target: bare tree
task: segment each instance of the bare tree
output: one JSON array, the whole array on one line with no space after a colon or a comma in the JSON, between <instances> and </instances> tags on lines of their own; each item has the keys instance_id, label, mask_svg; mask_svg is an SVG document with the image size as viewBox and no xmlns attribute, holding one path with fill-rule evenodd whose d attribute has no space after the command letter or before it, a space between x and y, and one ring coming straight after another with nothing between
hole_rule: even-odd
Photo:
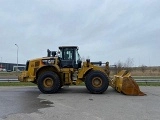
<instances>
[{"instance_id":1,"label":"bare tree","mask_svg":"<svg viewBox=\"0 0 160 120\"><path fill-rule=\"evenodd\" d=\"M123 68L123 63L119 60L116 64L115 62L116 70L117 72L121 71Z\"/></svg>"},{"instance_id":2,"label":"bare tree","mask_svg":"<svg viewBox=\"0 0 160 120\"><path fill-rule=\"evenodd\" d=\"M128 58L124 64L124 68L129 71L131 71L134 64L133 62L134 62L133 58Z\"/></svg>"},{"instance_id":3,"label":"bare tree","mask_svg":"<svg viewBox=\"0 0 160 120\"><path fill-rule=\"evenodd\" d=\"M143 65L141 66L140 67L141 70L144 74L145 70L146 72L147 66Z\"/></svg>"},{"instance_id":4,"label":"bare tree","mask_svg":"<svg viewBox=\"0 0 160 120\"><path fill-rule=\"evenodd\" d=\"M124 69L130 71L131 71L134 64L133 63L133 58L128 58L124 63L119 60L117 63L114 64L117 66L117 72L118 72Z\"/></svg>"}]
</instances>

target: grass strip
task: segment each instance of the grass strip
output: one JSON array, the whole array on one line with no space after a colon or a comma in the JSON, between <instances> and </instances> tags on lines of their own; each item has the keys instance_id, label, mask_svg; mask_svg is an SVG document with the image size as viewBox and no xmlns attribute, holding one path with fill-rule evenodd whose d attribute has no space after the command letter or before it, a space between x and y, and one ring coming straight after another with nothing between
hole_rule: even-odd
<instances>
[{"instance_id":1,"label":"grass strip","mask_svg":"<svg viewBox=\"0 0 160 120\"><path fill-rule=\"evenodd\" d=\"M0 82L0 86L35 86L36 84L29 82Z\"/></svg>"},{"instance_id":2,"label":"grass strip","mask_svg":"<svg viewBox=\"0 0 160 120\"><path fill-rule=\"evenodd\" d=\"M36 84L29 82L0 82L0 86L36 86ZM152 83L136 83L140 86L160 86L160 82L154 82ZM83 84L77 85L78 86L85 86L85 83L81 83ZM71 85L74 86L76 85Z\"/></svg>"}]
</instances>

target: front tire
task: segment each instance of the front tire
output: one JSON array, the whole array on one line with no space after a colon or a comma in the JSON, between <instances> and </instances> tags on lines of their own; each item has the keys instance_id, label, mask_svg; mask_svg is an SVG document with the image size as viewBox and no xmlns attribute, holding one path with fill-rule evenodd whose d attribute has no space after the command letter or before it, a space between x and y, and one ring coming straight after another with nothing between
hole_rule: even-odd
<instances>
[{"instance_id":1,"label":"front tire","mask_svg":"<svg viewBox=\"0 0 160 120\"><path fill-rule=\"evenodd\" d=\"M107 76L105 75L106 74L100 71L95 71L91 70L93 71L89 72L85 79L85 83L86 87L88 90L90 92L94 94L98 94L102 93L106 91L109 85L109 81Z\"/></svg>"},{"instance_id":2,"label":"front tire","mask_svg":"<svg viewBox=\"0 0 160 120\"><path fill-rule=\"evenodd\" d=\"M38 79L37 84L39 89L42 93L49 94L55 93L59 90L60 86L60 81L59 77L56 73L52 72L46 72L44 73L38 77Z\"/></svg>"}]
</instances>

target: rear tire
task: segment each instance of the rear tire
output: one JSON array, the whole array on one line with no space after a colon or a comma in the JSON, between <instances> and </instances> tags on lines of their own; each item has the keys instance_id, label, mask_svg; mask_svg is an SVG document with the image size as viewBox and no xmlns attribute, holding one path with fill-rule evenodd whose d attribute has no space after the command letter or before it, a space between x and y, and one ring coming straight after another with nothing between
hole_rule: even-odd
<instances>
[{"instance_id":1,"label":"rear tire","mask_svg":"<svg viewBox=\"0 0 160 120\"><path fill-rule=\"evenodd\" d=\"M106 91L109 85L109 81L107 76L105 75L106 74L100 71L92 71L90 72L89 72L85 79L85 83L86 87L88 90L90 92L94 94L98 94L102 93Z\"/></svg>"},{"instance_id":2,"label":"rear tire","mask_svg":"<svg viewBox=\"0 0 160 120\"><path fill-rule=\"evenodd\" d=\"M44 73L38 77L38 79L37 84L39 89L42 93L49 94L55 93L59 90L60 86L60 81L59 77L56 73L52 72L46 72Z\"/></svg>"}]
</instances>

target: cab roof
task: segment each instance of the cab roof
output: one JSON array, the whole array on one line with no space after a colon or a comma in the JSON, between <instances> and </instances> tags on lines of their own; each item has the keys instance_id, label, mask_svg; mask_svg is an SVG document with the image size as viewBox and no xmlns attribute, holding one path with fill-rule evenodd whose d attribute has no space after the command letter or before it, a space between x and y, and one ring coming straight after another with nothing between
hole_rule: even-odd
<instances>
[{"instance_id":1,"label":"cab roof","mask_svg":"<svg viewBox=\"0 0 160 120\"><path fill-rule=\"evenodd\" d=\"M66 48L74 48L78 49L78 46L59 46L59 49Z\"/></svg>"}]
</instances>

